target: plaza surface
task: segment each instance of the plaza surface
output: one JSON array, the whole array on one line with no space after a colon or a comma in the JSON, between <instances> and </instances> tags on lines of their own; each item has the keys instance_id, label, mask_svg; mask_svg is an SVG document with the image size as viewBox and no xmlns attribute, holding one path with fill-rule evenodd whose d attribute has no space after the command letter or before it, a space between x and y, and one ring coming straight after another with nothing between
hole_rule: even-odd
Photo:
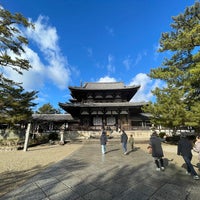
<instances>
[{"instance_id":1,"label":"plaza surface","mask_svg":"<svg viewBox=\"0 0 200 200\"><path fill-rule=\"evenodd\" d=\"M110 142L107 146L107 153L104 155L101 154L101 148L99 142L87 142L79 150L71 154L61 161L52 165L27 181L27 182L17 189L4 195L0 200L5 200L9 199L18 200L91 200L161 200L168 200L195 200L199 199L200 193L199 187L200 181L193 180L192 177L185 174L185 169L174 164L169 158L165 157L164 161L166 166L165 171L161 171L159 172L155 170L155 165L151 156L145 151L136 145L134 151L129 151L128 155L123 154L121 146L118 142Z\"/></svg>"}]
</instances>

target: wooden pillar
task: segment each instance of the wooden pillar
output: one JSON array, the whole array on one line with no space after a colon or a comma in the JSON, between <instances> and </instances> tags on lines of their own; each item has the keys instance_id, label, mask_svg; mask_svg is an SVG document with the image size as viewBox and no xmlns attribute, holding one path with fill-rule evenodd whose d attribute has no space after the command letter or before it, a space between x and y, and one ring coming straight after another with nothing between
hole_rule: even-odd
<instances>
[{"instance_id":1,"label":"wooden pillar","mask_svg":"<svg viewBox=\"0 0 200 200\"><path fill-rule=\"evenodd\" d=\"M22 150L27 151L29 138L30 132L31 123L29 123L27 127L25 138L24 149Z\"/></svg>"}]
</instances>

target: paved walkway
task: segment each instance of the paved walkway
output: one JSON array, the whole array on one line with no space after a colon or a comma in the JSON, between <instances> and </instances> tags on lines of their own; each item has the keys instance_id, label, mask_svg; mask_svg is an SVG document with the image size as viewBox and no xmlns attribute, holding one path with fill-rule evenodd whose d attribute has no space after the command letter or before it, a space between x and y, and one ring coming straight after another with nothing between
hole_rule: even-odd
<instances>
[{"instance_id":1,"label":"paved walkway","mask_svg":"<svg viewBox=\"0 0 200 200\"><path fill-rule=\"evenodd\" d=\"M108 147L108 153L102 156L100 150L100 145L96 143L90 143L84 145L80 150L75 152L65 159L51 166L32 178L22 186L15 190L0 198L0 200L14 199L17 200L98 200L179 200L195 200L199 199L200 193L200 181L193 180L191 176L185 175L185 171L182 167L178 168L165 158L166 171L157 172L156 170L151 156L138 147L127 155L122 155L121 146L117 143L110 143Z\"/></svg>"}]
</instances>

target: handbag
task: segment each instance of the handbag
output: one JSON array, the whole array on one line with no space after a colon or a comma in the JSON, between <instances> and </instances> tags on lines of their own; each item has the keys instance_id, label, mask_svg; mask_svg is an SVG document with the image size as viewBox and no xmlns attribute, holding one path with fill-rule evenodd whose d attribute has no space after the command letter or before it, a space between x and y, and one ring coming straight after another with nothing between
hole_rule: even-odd
<instances>
[{"instance_id":1,"label":"handbag","mask_svg":"<svg viewBox=\"0 0 200 200\"><path fill-rule=\"evenodd\" d=\"M147 148L147 150L148 154L152 154L152 146L150 144Z\"/></svg>"}]
</instances>

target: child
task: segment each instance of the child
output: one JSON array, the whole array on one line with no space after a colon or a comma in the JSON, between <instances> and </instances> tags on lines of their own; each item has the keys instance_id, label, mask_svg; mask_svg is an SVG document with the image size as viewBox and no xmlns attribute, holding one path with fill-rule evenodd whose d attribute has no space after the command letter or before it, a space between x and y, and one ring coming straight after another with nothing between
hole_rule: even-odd
<instances>
[{"instance_id":1,"label":"child","mask_svg":"<svg viewBox=\"0 0 200 200\"><path fill-rule=\"evenodd\" d=\"M133 152L134 148L134 140L133 135L130 135L129 142L131 146L131 149Z\"/></svg>"}]
</instances>

